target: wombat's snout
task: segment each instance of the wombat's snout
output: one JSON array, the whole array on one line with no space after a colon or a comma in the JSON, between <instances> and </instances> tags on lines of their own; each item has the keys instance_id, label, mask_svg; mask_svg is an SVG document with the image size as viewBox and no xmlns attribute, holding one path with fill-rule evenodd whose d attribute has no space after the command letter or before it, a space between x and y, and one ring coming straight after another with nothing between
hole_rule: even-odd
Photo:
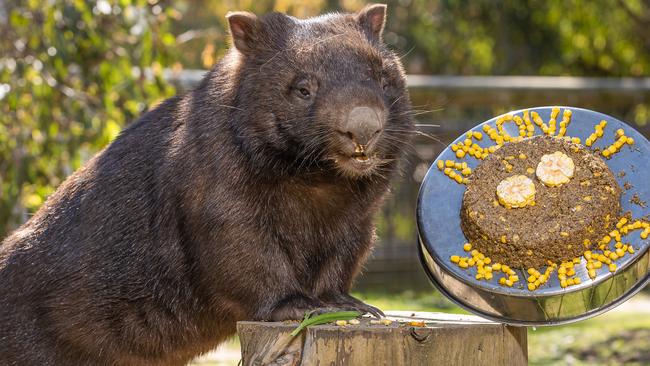
<instances>
[{"instance_id":1,"label":"wombat's snout","mask_svg":"<svg viewBox=\"0 0 650 366\"><path fill-rule=\"evenodd\" d=\"M380 115L381 112L375 108L364 106L359 107L354 107L349 113L346 121L342 127L342 132L357 145L361 145L361 147L367 147L372 141L374 137L378 135L382 128L382 123Z\"/></svg>"}]
</instances>

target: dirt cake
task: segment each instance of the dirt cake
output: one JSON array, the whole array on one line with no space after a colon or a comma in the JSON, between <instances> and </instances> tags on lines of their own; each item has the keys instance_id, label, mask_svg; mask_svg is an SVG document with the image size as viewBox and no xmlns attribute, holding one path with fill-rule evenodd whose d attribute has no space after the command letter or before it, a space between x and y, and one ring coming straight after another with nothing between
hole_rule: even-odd
<instances>
[{"instance_id":1,"label":"dirt cake","mask_svg":"<svg viewBox=\"0 0 650 366\"><path fill-rule=\"evenodd\" d=\"M476 169L468 180L461 211L461 226L468 240L480 251L496 262L505 263L516 268L537 268L546 264L549 260L557 263L581 256L583 252L601 239L613 229L619 216L621 191L613 174L601 159L582 145L549 136L536 136L525 140L506 144L486 158ZM540 162L548 162L549 158L560 156L571 164L569 178L550 182L547 177L540 178ZM510 188L518 182L532 183L534 187L525 187L525 197L519 191L515 191L521 199L518 205L512 206L503 201L501 194L504 187ZM496 197L498 185L500 196ZM534 190L534 198L529 190Z\"/></svg>"}]
</instances>

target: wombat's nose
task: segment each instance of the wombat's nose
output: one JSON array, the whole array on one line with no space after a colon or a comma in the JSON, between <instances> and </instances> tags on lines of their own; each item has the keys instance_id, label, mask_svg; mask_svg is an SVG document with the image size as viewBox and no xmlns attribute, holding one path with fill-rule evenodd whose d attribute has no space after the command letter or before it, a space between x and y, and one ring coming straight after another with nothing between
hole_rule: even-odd
<instances>
[{"instance_id":1,"label":"wombat's nose","mask_svg":"<svg viewBox=\"0 0 650 366\"><path fill-rule=\"evenodd\" d=\"M343 129L343 132L356 143L364 146L369 144L373 137L381 131L382 125L378 111L369 107L355 107L350 112L348 116L347 121Z\"/></svg>"}]
</instances>

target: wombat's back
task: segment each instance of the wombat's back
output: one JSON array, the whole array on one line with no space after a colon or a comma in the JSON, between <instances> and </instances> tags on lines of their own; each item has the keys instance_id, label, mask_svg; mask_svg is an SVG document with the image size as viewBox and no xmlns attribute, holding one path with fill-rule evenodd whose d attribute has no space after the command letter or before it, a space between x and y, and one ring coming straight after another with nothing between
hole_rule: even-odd
<instances>
[{"instance_id":1,"label":"wombat's back","mask_svg":"<svg viewBox=\"0 0 650 366\"><path fill-rule=\"evenodd\" d=\"M175 338L186 336L182 327L188 313L198 313L185 255L180 244L175 210L179 202L174 202L173 187L163 180L169 165L165 158L174 143L174 129L181 122L174 118L179 98L174 98L147 114L127 129L107 148L67 179L32 218L3 242L0 251L0 357L1 364L71 364L72 360L77 363L102 364L98 349L105 353L129 351L105 358L123 359L125 364L141 364L145 358L164 353L164 349L180 341Z\"/></svg>"}]
</instances>

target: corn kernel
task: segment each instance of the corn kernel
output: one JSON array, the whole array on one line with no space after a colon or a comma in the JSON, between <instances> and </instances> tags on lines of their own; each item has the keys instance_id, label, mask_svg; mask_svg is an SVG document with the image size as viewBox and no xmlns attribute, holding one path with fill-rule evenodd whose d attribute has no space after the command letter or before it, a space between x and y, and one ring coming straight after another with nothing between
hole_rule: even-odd
<instances>
[{"instance_id":1,"label":"corn kernel","mask_svg":"<svg viewBox=\"0 0 650 366\"><path fill-rule=\"evenodd\" d=\"M469 266L467 261L461 260L458 265L460 266L458 267L464 268L468 268Z\"/></svg>"},{"instance_id":2,"label":"corn kernel","mask_svg":"<svg viewBox=\"0 0 650 366\"><path fill-rule=\"evenodd\" d=\"M634 248L630 245L629 247L628 245L627 251L631 254L633 254L635 252Z\"/></svg>"},{"instance_id":3,"label":"corn kernel","mask_svg":"<svg viewBox=\"0 0 650 366\"><path fill-rule=\"evenodd\" d=\"M474 258L470 258L467 262L469 266L474 266L475 264L475 262Z\"/></svg>"},{"instance_id":4,"label":"corn kernel","mask_svg":"<svg viewBox=\"0 0 650 366\"><path fill-rule=\"evenodd\" d=\"M538 279L534 276L532 275L528 277L527 280L530 283L536 282L534 281Z\"/></svg>"},{"instance_id":5,"label":"corn kernel","mask_svg":"<svg viewBox=\"0 0 650 366\"><path fill-rule=\"evenodd\" d=\"M495 271L500 271L502 267L503 266L499 263L496 263L492 265L492 269Z\"/></svg>"},{"instance_id":6,"label":"corn kernel","mask_svg":"<svg viewBox=\"0 0 650 366\"><path fill-rule=\"evenodd\" d=\"M533 283L529 283L528 286L529 291L534 291L536 288L534 284Z\"/></svg>"},{"instance_id":7,"label":"corn kernel","mask_svg":"<svg viewBox=\"0 0 650 366\"><path fill-rule=\"evenodd\" d=\"M617 248L615 252L618 257L623 257L625 253L625 251L621 248Z\"/></svg>"},{"instance_id":8,"label":"corn kernel","mask_svg":"<svg viewBox=\"0 0 650 366\"><path fill-rule=\"evenodd\" d=\"M588 274L591 279L592 277L592 279L596 277L596 271L594 269L590 269L589 271L588 269Z\"/></svg>"},{"instance_id":9,"label":"corn kernel","mask_svg":"<svg viewBox=\"0 0 650 366\"><path fill-rule=\"evenodd\" d=\"M484 275L485 279L487 280L491 280L493 277L493 273L491 272L486 272Z\"/></svg>"},{"instance_id":10,"label":"corn kernel","mask_svg":"<svg viewBox=\"0 0 650 366\"><path fill-rule=\"evenodd\" d=\"M438 159L437 164L438 169L442 171L444 169L445 165L444 161L440 160L439 161Z\"/></svg>"},{"instance_id":11,"label":"corn kernel","mask_svg":"<svg viewBox=\"0 0 650 366\"><path fill-rule=\"evenodd\" d=\"M566 280L567 286L571 286L575 284L573 283L575 283L573 278L569 278Z\"/></svg>"},{"instance_id":12,"label":"corn kernel","mask_svg":"<svg viewBox=\"0 0 650 366\"><path fill-rule=\"evenodd\" d=\"M504 285L505 285L506 281L506 278L505 277L501 277L499 280L499 284Z\"/></svg>"},{"instance_id":13,"label":"corn kernel","mask_svg":"<svg viewBox=\"0 0 650 366\"><path fill-rule=\"evenodd\" d=\"M519 277L517 275L513 274L511 274L509 278L513 283L519 281Z\"/></svg>"},{"instance_id":14,"label":"corn kernel","mask_svg":"<svg viewBox=\"0 0 650 366\"><path fill-rule=\"evenodd\" d=\"M480 280L484 278L484 274L480 273L477 273L475 276L476 280Z\"/></svg>"},{"instance_id":15,"label":"corn kernel","mask_svg":"<svg viewBox=\"0 0 650 366\"><path fill-rule=\"evenodd\" d=\"M491 263L492 262L490 258L489 257L485 257L484 259L484 263L487 265Z\"/></svg>"},{"instance_id":16,"label":"corn kernel","mask_svg":"<svg viewBox=\"0 0 650 366\"><path fill-rule=\"evenodd\" d=\"M574 280L574 284L577 285L581 283L581 279L578 277L576 277L572 280Z\"/></svg>"},{"instance_id":17,"label":"corn kernel","mask_svg":"<svg viewBox=\"0 0 650 366\"><path fill-rule=\"evenodd\" d=\"M452 255L450 258L451 262L456 263L458 263L460 261L460 257L457 255Z\"/></svg>"},{"instance_id":18,"label":"corn kernel","mask_svg":"<svg viewBox=\"0 0 650 366\"><path fill-rule=\"evenodd\" d=\"M612 263L608 266L610 272L615 272L617 268L616 264Z\"/></svg>"},{"instance_id":19,"label":"corn kernel","mask_svg":"<svg viewBox=\"0 0 650 366\"><path fill-rule=\"evenodd\" d=\"M539 277L539 281L542 283L544 283L548 280L548 276L545 274L544 274Z\"/></svg>"},{"instance_id":20,"label":"corn kernel","mask_svg":"<svg viewBox=\"0 0 650 366\"><path fill-rule=\"evenodd\" d=\"M566 280L562 280L560 281L560 285L562 288L566 288L568 285L567 281Z\"/></svg>"},{"instance_id":21,"label":"corn kernel","mask_svg":"<svg viewBox=\"0 0 650 366\"><path fill-rule=\"evenodd\" d=\"M472 246L470 243L466 243L463 245L463 249L467 252L469 252L471 250Z\"/></svg>"},{"instance_id":22,"label":"corn kernel","mask_svg":"<svg viewBox=\"0 0 650 366\"><path fill-rule=\"evenodd\" d=\"M505 280L505 285L509 287L512 287L513 283L513 281L509 279Z\"/></svg>"},{"instance_id":23,"label":"corn kernel","mask_svg":"<svg viewBox=\"0 0 650 366\"><path fill-rule=\"evenodd\" d=\"M457 152L456 150L456 154L457 158L462 158L464 157L466 153L462 150L458 150Z\"/></svg>"}]
</instances>

